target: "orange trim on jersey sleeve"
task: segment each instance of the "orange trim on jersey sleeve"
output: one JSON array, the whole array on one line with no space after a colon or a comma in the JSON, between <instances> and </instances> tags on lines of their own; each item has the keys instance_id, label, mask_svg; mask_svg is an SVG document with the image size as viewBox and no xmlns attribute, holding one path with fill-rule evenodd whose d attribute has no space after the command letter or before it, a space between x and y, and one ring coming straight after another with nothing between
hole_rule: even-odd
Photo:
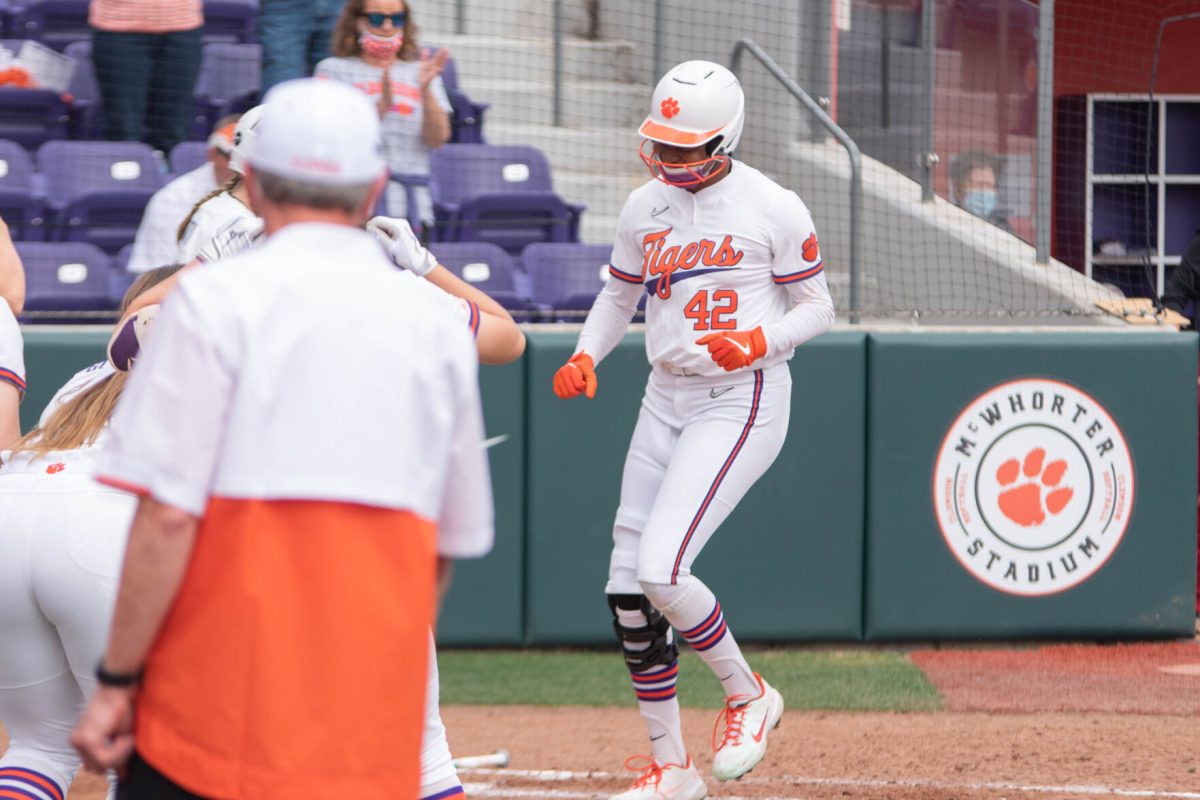
<instances>
[{"instance_id":1,"label":"orange trim on jersey sleeve","mask_svg":"<svg viewBox=\"0 0 1200 800\"><path fill-rule=\"evenodd\" d=\"M642 284L642 280L641 276L628 273L618 269L614 265L609 265L609 272L611 276L622 281L639 285Z\"/></svg>"},{"instance_id":2,"label":"orange trim on jersey sleeve","mask_svg":"<svg viewBox=\"0 0 1200 800\"><path fill-rule=\"evenodd\" d=\"M820 273L823 269L823 263L818 263L816 266L791 274L780 276L773 276L773 279L776 284L783 285L794 283L809 279Z\"/></svg>"},{"instance_id":3,"label":"orange trim on jersey sleeve","mask_svg":"<svg viewBox=\"0 0 1200 800\"><path fill-rule=\"evenodd\" d=\"M95 480L102 484L124 491L140 496L145 496L149 494L149 488L143 485L130 482L121 479L106 475L96 475Z\"/></svg>"},{"instance_id":4,"label":"orange trim on jersey sleeve","mask_svg":"<svg viewBox=\"0 0 1200 800\"><path fill-rule=\"evenodd\" d=\"M433 623L436 563L436 524L409 512L334 502L212 499L202 519L182 587L148 657L137 709L138 748L147 761L184 788L206 796L290 800L301 797L394 798L417 796L430 627Z\"/></svg>"},{"instance_id":5,"label":"orange trim on jersey sleeve","mask_svg":"<svg viewBox=\"0 0 1200 800\"><path fill-rule=\"evenodd\" d=\"M689 132L656 123L651 118L647 118L639 129L639 134L650 139L678 146L695 146L708 141L718 134L723 128L719 128L706 132Z\"/></svg>"}]
</instances>

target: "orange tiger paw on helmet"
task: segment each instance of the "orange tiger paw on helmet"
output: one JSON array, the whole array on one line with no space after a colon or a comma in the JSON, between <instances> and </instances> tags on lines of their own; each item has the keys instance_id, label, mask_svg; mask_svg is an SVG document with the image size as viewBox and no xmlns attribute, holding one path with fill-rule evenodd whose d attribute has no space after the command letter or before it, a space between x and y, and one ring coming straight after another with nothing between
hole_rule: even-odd
<instances>
[{"instance_id":1,"label":"orange tiger paw on helmet","mask_svg":"<svg viewBox=\"0 0 1200 800\"><path fill-rule=\"evenodd\" d=\"M592 357L582 352L573 357L555 373L553 387L556 395L562 399L570 399L583 392L589 400L595 397L597 386L597 380Z\"/></svg>"},{"instance_id":2,"label":"orange tiger paw on helmet","mask_svg":"<svg viewBox=\"0 0 1200 800\"><path fill-rule=\"evenodd\" d=\"M727 371L734 371L745 367L766 355L767 347L761 327L756 327L747 331L733 331L709 334L695 341L699 345L706 345L713 361Z\"/></svg>"}]
</instances>

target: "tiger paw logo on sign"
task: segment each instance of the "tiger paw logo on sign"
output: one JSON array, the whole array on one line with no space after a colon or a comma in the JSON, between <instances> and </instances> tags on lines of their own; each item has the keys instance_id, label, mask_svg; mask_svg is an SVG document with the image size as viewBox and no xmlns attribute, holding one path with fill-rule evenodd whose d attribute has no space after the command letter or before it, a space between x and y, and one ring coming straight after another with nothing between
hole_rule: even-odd
<instances>
[{"instance_id":1,"label":"tiger paw logo on sign","mask_svg":"<svg viewBox=\"0 0 1200 800\"><path fill-rule=\"evenodd\" d=\"M1070 384L1048 379L1023 379L996 386L973 400L952 424L939 451L934 472L934 505L941 532L954 557L978 580L1003 592L1025 596L1041 596L1068 590L1093 576L1116 550L1128 526L1134 495L1134 471L1131 453L1116 420L1094 398Z\"/></svg>"}]
</instances>

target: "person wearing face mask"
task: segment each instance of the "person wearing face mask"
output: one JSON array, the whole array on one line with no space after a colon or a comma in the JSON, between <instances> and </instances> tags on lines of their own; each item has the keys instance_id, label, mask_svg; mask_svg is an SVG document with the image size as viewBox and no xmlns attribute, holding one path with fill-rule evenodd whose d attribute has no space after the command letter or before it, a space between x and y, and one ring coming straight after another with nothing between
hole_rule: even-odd
<instances>
[{"instance_id":1,"label":"person wearing face mask","mask_svg":"<svg viewBox=\"0 0 1200 800\"><path fill-rule=\"evenodd\" d=\"M451 133L449 113L451 106L440 76L450 54L442 48L434 52L419 47L412 6L402 0L348 0L334 28L332 48L333 56L318 63L315 76L352 84L375 100L382 122L386 160L392 173L425 176L430 174L430 152L448 141ZM413 193L417 207L415 215L409 212L405 187L394 181L388 185L386 201L388 216L414 218L427 225L434 221L429 187L415 187Z\"/></svg>"},{"instance_id":2,"label":"person wearing face mask","mask_svg":"<svg viewBox=\"0 0 1200 800\"><path fill-rule=\"evenodd\" d=\"M1000 171L999 161L993 156L980 150L971 150L961 154L955 159L951 168L951 180L954 199L958 205L973 214L1011 232L1012 228L1008 220L1007 210L999 207L998 182Z\"/></svg>"},{"instance_id":3,"label":"person wearing face mask","mask_svg":"<svg viewBox=\"0 0 1200 800\"><path fill-rule=\"evenodd\" d=\"M714 730L712 775L720 781L735 780L757 766L783 713L783 697L749 666L710 587L691 571L693 562L733 509L779 454L788 430L792 382L788 363L796 347L830 329L835 319L814 223L800 197L733 156L744 125L745 97L737 78L727 68L709 61L688 61L670 70L655 87L649 114L637 131L643 138L640 156L654 178L632 192L620 215L606 283L589 312L571 359L557 371L552 385L558 398L595 397L599 365L621 340L639 304L645 297L647 355L651 370L624 469L605 593L649 740L650 753L625 762L638 776L630 788L609 800L703 800L707 787L685 744L675 685L679 671L677 636L684 638L721 684L726 700ZM745 563L725 567L745 573L756 554L752 537L743 540Z\"/></svg>"}]
</instances>

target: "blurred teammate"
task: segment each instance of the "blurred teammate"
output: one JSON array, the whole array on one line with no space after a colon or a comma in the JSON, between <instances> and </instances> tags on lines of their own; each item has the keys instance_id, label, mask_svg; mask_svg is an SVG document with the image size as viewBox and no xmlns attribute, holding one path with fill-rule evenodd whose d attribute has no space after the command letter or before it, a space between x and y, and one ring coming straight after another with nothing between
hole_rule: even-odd
<instances>
[{"instance_id":1,"label":"blurred teammate","mask_svg":"<svg viewBox=\"0 0 1200 800\"><path fill-rule=\"evenodd\" d=\"M97 674L101 685L76 729L75 741L91 769L130 763L120 797L371 798L413 797L417 791L424 693L396 691L397 674L422 687L427 677L428 633L434 610L434 575L448 575L448 558L482 555L492 540L490 494L472 342L460 323L433 309L433 286L393 267L362 225L386 181L377 116L360 92L328 82L304 79L273 88L247 156L245 181L269 237L263 246L185 274L158 318L156 336L118 409L99 476L106 482L133 488L142 498L132 526L108 649Z\"/></svg>"},{"instance_id":2,"label":"blurred teammate","mask_svg":"<svg viewBox=\"0 0 1200 800\"><path fill-rule=\"evenodd\" d=\"M15 315L23 309L25 282L23 266L10 237L7 227L0 218L0 450L8 449L20 436L19 405L25 391L25 373L23 353L23 340Z\"/></svg>"},{"instance_id":3,"label":"blurred teammate","mask_svg":"<svg viewBox=\"0 0 1200 800\"><path fill-rule=\"evenodd\" d=\"M710 589L691 573L691 565L712 534L778 455L787 431L792 381L787 363L796 346L829 329L835 314L824 276L812 219L800 199L746 164L732 160L744 121L744 96L735 75L716 63L695 60L674 67L658 84L640 134L646 138L640 154L655 178L631 194L619 219L608 282L591 308L572 358L555 375L554 388L559 397L593 396L597 386L596 366L621 340L642 296L646 295L646 350L652 368L625 466L606 593L654 753L635 768L643 773L620 798L704 798L708 789L684 747L675 689L678 668L673 626L720 680L727 698L720 720L712 773L720 780L737 779L765 756L768 735L783 714L782 696L748 666Z\"/></svg>"},{"instance_id":4,"label":"blurred teammate","mask_svg":"<svg viewBox=\"0 0 1200 800\"><path fill-rule=\"evenodd\" d=\"M69 741L69 733L95 683L92 670L103 651L128 527L137 500L132 495L94 482L95 451L127 378L125 373L112 373L61 404L11 451L3 453L0 474L0 636L0 718L10 737L10 747L0 760L0 798L64 798L80 763ZM169 274L170 270L156 270L143 274L126 294L126 305L133 296Z\"/></svg>"},{"instance_id":5,"label":"blurred teammate","mask_svg":"<svg viewBox=\"0 0 1200 800\"><path fill-rule=\"evenodd\" d=\"M175 178L154 194L148 203L135 237L126 269L130 272L140 273L163 264L174 263L178 245L178 229L181 221L199 201L225 185L235 175L229 166L237 115L230 115L219 120L207 142L206 161L200 166Z\"/></svg>"}]
</instances>

